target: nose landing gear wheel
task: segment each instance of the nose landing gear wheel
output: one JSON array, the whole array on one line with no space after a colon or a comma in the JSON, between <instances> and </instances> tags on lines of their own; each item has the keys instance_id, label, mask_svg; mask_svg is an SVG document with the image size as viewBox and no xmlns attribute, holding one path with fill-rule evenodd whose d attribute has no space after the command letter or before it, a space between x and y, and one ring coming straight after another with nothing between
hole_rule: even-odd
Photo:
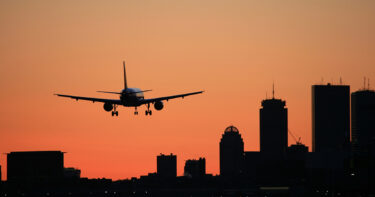
<instances>
[{"instance_id":1,"label":"nose landing gear wheel","mask_svg":"<svg viewBox=\"0 0 375 197\"><path fill-rule=\"evenodd\" d=\"M135 107L135 110L134 115L138 115L137 107Z\"/></svg>"}]
</instances>

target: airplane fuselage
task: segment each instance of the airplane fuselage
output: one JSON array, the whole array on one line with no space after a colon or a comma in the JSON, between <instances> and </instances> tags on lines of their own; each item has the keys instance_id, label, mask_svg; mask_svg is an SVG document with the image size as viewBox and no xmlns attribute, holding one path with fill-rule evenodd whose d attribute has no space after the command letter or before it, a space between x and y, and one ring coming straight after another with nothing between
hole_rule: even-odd
<instances>
[{"instance_id":1,"label":"airplane fuselage","mask_svg":"<svg viewBox=\"0 0 375 197\"><path fill-rule=\"evenodd\" d=\"M137 88L126 88L121 91L121 94L120 99L123 105L126 106L130 107L133 106L140 106L141 104L141 102L140 101L144 99L144 95L141 89Z\"/></svg>"}]
</instances>

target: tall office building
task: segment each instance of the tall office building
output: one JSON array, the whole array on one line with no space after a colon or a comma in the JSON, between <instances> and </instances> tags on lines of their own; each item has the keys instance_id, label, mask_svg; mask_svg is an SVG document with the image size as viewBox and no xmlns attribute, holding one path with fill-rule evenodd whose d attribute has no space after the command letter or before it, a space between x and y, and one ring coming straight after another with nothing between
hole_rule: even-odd
<instances>
[{"instance_id":1,"label":"tall office building","mask_svg":"<svg viewBox=\"0 0 375 197\"><path fill-rule=\"evenodd\" d=\"M161 154L157 156L157 175L162 178L176 178L177 176L177 162L176 155L171 154L169 155L167 155Z\"/></svg>"},{"instance_id":2,"label":"tall office building","mask_svg":"<svg viewBox=\"0 0 375 197\"><path fill-rule=\"evenodd\" d=\"M200 158L197 160L187 160L185 164L184 171L184 175L188 177L195 178L204 177L206 173L206 162L205 158Z\"/></svg>"},{"instance_id":3,"label":"tall office building","mask_svg":"<svg viewBox=\"0 0 375 197\"><path fill-rule=\"evenodd\" d=\"M332 85L328 83L327 85L313 85L312 88L312 148L313 152L335 152L342 151L350 144L350 87L346 85Z\"/></svg>"},{"instance_id":4,"label":"tall office building","mask_svg":"<svg viewBox=\"0 0 375 197\"><path fill-rule=\"evenodd\" d=\"M369 90L360 90L362 91L357 91L351 94L351 105L352 109L351 113L352 123L352 142L354 151L358 153L367 153L370 149L370 145L374 142L375 138L375 91Z\"/></svg>"},{"instance_id":5,"label":"tall office building","mask_svg":"<svg viewBox=\"0 0 375 197\"><path fill-rule=\"evenodd\" d=\"M244 144L241 135L236 127L232 126L230 126L225 129L224 135L223 133L220 143L220 175L225 176L237 176L241 174L243 169L242 170L243 164Z\"/></svg>"},{"instance_id":6,"label":"tall office building","mask_svg":"<svg viewBox=\"0 0 375 197\"><path fill-rule=\"evenodd\" d=\"M288 145L288 112L285 106L285 101L278 99L273 98L271 99L267 99L262 101L262 107L260 110L260 151L265 155L282 156L286 153Z\"/></svg>"},{"instance_id":7,"label":"tall office building","mask_svg":"<svg viewBox=\"0 0 375 197\"><path fill-rule=\"evenodd\" d=\"M28 152L12 152L7 154L7 181L46 181L57 180L63 178L64 168L64 153L60 151L33 151Z\"/></svg>"}]
</instances>

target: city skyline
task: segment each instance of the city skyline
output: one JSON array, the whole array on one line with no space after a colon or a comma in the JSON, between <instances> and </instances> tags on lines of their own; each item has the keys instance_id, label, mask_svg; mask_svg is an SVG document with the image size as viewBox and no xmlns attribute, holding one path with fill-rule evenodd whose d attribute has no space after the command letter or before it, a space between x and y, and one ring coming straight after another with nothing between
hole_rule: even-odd
<instances>
[{"instance_id":1,"label":"city skyline","mask_svg":"<svg viewBox=\"0 0 375 197\"><path fill-rule=\"evenodd\" d=\"M156 170L154 155L172 152L178 156L177 174L182 176L185 159L205 157L207 173L219 174L219 141L223 131L229 125L234 125L241 131L246 151L259 151L259 109L264 98L271 97L273 81L275 84L275 97L286 101L289 129L311 149L311 85L325 83L340 84L340 79L354 91L363 88L363 76L375 81L375 39L374 2L368 1L349 3L319 1L315 2L270 3L240 1L236 3L210 1L206 2L132 3L119 2L114 5L96 2L88 4L81 2L60 3L36 1L32 3L2 1L0 5L1 42L0 75L1 100L0 135L0 152L31 150L61 150L67 152L66 165L82 169L82 176L91 178L102 177L120 179L143 175ZM124 58L128 62L129 80L143 89L154 88L153 92L145 94L151 97L203 88L207 92L198 98L166 102L164 112L151 117L133 117L133 110L120 109L121 118L115 121L104 112L101 105L60 100L52 94L60 91L97 96L96 90L121 87L122 74L119 70L119 65ZM0 161L4 181L6 160L2 153ZM294 140L289 136L288 144L295 144Z\"/></svg>"},{"instance_id":2,"label":"city skyline","mask_svg":"<svg viewBox=\"0 0 375 197\"><path fill-rule=\"evenodd\" d=\"M286 154L287 150L283 148L279 150L275 148L280 148L280 144L283 144L283 141L285 141L285 137L278 137L276 141L270 137L263 139L264 141L268 141L268 148L262 151L262 149L256 150L257 151L251 150L245 150L244 147L245 144L238 129L232 125L227 126L222 134L222 138L220 140L220 148L219 152L220 156L220 166L223 166L221 158L223 158L227 161L237 161L232 164L229 164L229 166L238 166L234 169L238 170L242 169L241 165L239 164L242 157L246 158L246 152L261 152L266 155L270 158L278 158L283 155ZM288 116L285 110L285 114L280 116L280 112L277 110L284 110L285 105L286 101L281 99L275 98L274 95L270 98L266 98L261 102L262 106L259 108L261 113L258 115L262 116L262 112L261 111L265 109L264 107L267 106L273 108L273 111L268 112L270 117L264 120L263 124L267 123L271 125L274 124L279 125L268 129L264 131L270 136L272 132L276 132L287 133L286 141L293 140L295 141L290 144L289 148L296 145L300 145L304 146L308 149L310 148L300 141L299 138L297 142L294 134L289 131L285 131L285 125L279 123L285 121L287 122L287 118ZM231 149L231 151L235 150L241 153L237 159L233 158L230 159L226 157L233 155L233 153L227 152L225 157L221 152L223 147L222 145L223 139L228 133L231 134L236 134L235 138L238 137L239 139L228 139L227 135L227 143L226 147L228 148L234 144L238 143L242 144L239 148ZM337 85L333 85L329 83L325 85L322 84L318 85L313 85L311 86L314 90L317 86L321 88L328 88L326 92L325 91L326 96L332 96L332 93L335 94L338 92L334 88L347 88L348 92L346 93L349 98L349 90L350 86L341 84ZM366 93L373 97L375 91L370 88L367 83L367 87L365 83L369 81L364 80L364 88L350 93L351 96L355 95L359 93ZM170 151L170 155L165 155L161 152L157 157L157 166L158 168L154 171L159 173L160 169L159 168L159 159L162 158L174 157L174 165L177 166L177 162L176 155L172 153L174 151ZM172 170L177 174L171 175L167 175L171 177L182 176L186 176L185 172L186 166L186 161L193 161L192 158L189 158L184 160L184 171L182 174L177 173L177 169ZM19 153L36 152L45 152L43 151L52 152L59 152L61 151L41 150L24 150ZM239 172L229 172L231 173L221 171L215 175L223 175L228 174L225 176L241 173ZM131 178L141 178L147 174L131 177L125 177L116 180L125 180ZM340 108L332 108L336 110L333 111L328 109L328 111L332 111L329 113L338 113L334 111L339 109ZM334 121L333 124L338 124L343 122L344 126L346 121L341 122ZM328 148L324 148L324 150L329 152L333 150ZM164 171L170 171L170 168L163 168ZM260 137L263 129L259 129L259 133ZM6 154L11 155L15 153L14 151ZM332 98L328 98L328 102L332 102ZM316 106L313 101L312 108L315 108ZM321 151L316 151L312 150L311 152L315 152L319 153ZM328 97L324 98L322 94L321 99L327 99ZM260 117L260 125L262 125L262 120ZM367 102L370 102L370 98L367 98ZM262 139L260 138L258 143L261 143ZM8 176L7 172L5 171L4 175ZM150 174L155 173L151 171L147 173ZM270 148L275 150L269 152ZM271 117L272 115L278 115L272 118ZM313 90L311 95L315 94ZM351 144L350 146L355 146L355 144ZM340 152L339 150L335 150L335 152ZM344 140L342 144L346 145L345 144ZM331 92L330 95L326 93ZM349 115L349 111L347 111L348 116ZM373 112L367 111L371 114ZM353 120L346 120L350 122ZM318 129L323 131L325 129ZM65 169L68 167L64 165ZM366 125L368 127L372 125ZM281 136L285 136L282 133ZM273 141L275 143L269 143ZM357 151L354 148L353 151ZM62 154L67 152L61 152ZM109 178L107 177L101 177L104 178ZM204 161L206 159L203 157ZM99 176L95 178L100 178ZM314 113L314 110L311 111ZM327 134L324 135L327 137ZM222 169L223 167L219 167ZM225 169L228 167L224 167Z\"/></svg>"}]
</instances>

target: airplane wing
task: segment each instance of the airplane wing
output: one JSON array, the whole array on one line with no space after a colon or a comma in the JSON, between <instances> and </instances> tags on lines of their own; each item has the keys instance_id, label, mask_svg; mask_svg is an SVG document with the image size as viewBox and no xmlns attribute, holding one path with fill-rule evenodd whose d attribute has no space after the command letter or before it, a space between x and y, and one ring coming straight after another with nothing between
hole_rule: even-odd
<instances>
[{"instance_id":1,"label":"airplane wing","mask_svg":"<svg viewBox=\"0 0 375 197\"><path fill-rule=\"evenodd\" d=\"M147 99L145 99L141 101L143 105L144 104L153 103L158 101L167 100L167 101L171 99L179 98L183 98L187 96L198 94L200 94L204 92L205 91L197 91L199 92L194 92L190 93L182 94L170 96L162 97Z\"/></svg>"},{"instance_id":2,"label":"airplane wing","mask_svg":"<svg viewBox=\"0 0 375 197\"><path fill-rule=\"evenodd\" d=\"M121 100L111 99L96 98L90 97L73 96L71 95L55 94L56 95L62 97L66 97L77 100L77 101L80 100L85 100L95 102L101 102L106 103L117 104L122 105Z\"/></svg>"}]
</instances>

